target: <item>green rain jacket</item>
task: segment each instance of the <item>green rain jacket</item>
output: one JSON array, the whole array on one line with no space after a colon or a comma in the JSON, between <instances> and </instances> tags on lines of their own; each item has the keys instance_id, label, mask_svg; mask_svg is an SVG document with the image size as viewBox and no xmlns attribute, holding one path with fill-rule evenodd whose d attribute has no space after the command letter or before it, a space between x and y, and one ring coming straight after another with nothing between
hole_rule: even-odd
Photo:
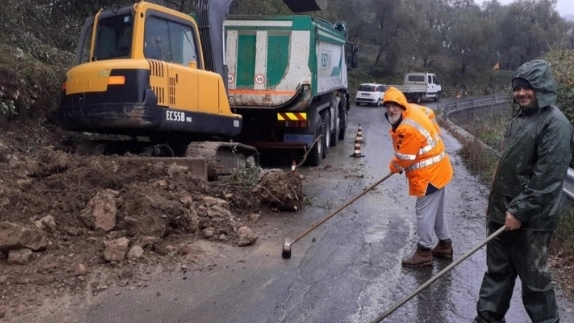
<instances>
[{"instance_id":1,"label":"green rain jacket","mask_svg":"<svg viewBox=\"0 0 575 323\"><path fill-rule=\"evenodd\" d=\"M556 85L549 66L545 61L535 60L522 65L517 71L514 78L523 78L529 81L535 92L539 108L524 112L520 107L515 111L503 142L500 160L494 176L487 214L489 220L501 224L505 224L505 212L508 211L521 221L523 229L539 231L553 231L557 225L563 184L573 151L573 127L565 116L556 106Z\"/></svg>"}]
</instances>

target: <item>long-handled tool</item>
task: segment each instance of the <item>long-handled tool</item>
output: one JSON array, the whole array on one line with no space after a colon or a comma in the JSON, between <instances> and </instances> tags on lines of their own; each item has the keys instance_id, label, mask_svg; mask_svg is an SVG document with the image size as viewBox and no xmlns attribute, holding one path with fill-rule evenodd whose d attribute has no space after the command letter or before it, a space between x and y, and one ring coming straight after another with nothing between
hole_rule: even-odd
<instances>
[{"instance_id":1,"label":"long-handled tool","mask_svg":"<svg viewBox=\"0 0 575 323\"><path fill-rule=\"evenodd\" d=\"M504 231L505 231L505 226L503 226L493 233L484 240L478 245L464 255L459 259L448 266L442 270L437 274L422 285L416 290L407 296L391 308L371 322L372 323L377 323L381 321L422 291L454 267L456 266L466 259L486 244Z\"/></svg>"},{"instance_id":2,"label":"long-handled tool","mask_svg":"<svg viewBox=\"0 0 575 323\"><path fill-rule=\"evenodd\" d=\"M285 239L282 251L282 258L288 259L291 258L291 246L305 236L314 230L329 219L351 204L365 194L390 177L394 173L390 173L377 182L368 187L361 193L353 198L324 218L305 231L299 234L296 238L292 239Z\"/></svg>"}]
</instances>

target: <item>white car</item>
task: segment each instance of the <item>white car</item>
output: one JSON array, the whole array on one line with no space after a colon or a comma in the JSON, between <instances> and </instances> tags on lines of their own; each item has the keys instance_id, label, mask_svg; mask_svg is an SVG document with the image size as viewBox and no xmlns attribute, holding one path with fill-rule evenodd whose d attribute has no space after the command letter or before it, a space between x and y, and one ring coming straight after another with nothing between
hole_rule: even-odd
<instances>
[{"instance_id":1,"label":"white car","mask_svg":"<svg viewBox=\"0 0 575 323\"><path fill-rule=\"evenodd\" d=\"M355 97L355 101L357 105L361 105L363 102L367 105L374 105L378 107L383 105L383 97L385 92L387 88L385 85L376 83L362 83L359 87Z\"/></svg>"}]
</instances>

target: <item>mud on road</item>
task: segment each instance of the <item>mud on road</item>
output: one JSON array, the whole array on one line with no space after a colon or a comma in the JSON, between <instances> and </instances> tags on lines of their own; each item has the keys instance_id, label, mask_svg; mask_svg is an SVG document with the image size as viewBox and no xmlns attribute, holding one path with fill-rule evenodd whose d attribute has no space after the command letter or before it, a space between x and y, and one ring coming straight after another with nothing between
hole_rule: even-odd
<instances>
[{"instance_id":1,"label":"mud on road","mask_svg":"<svg viewBox=\"0 0 575 323\"><path fill-rule=\"evenodd\" d=\"M265 217L287 216L302 208L305 198L302 188L302 179L288 170L251 168L215 182L199 181L185 166L161 162L141 162L136 158L112 156L77 156L47 145L48 137L34 136L13 130L5 132L0 140L0 297L0 319L9 321L20 314L40 309L47 300L77 298L96 294L112 286L140 286L155 272L180 270L199 270L210 266L210 256L194 245L198 239L239 247L253 245L260 236L266 236L265 227L260 225Z\"/></svg>"}]
</instances>

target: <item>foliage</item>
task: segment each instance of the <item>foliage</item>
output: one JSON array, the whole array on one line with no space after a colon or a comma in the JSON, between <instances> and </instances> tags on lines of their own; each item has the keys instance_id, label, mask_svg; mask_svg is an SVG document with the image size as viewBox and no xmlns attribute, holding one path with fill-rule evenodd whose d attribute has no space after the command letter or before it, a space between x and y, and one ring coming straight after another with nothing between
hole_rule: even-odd
<instances>
[{"instance_id":1,"label":"foliage","mask_svg":"<svg viewBox=\"0 0 575 323\"><path fill-rule=\"evenodd\" d=\"M0 111L0 117L7 118L46 118L57 103L61 82L72 56L61 52L43 43L37 39L31 38L28 46L35 46L36 51L34 56L20 48L0 43L0 52L4 53L0 57ZM45 64L45 57L51 57L52 64ZM44 59L37 58L42 56Z\"/></svg>"},{"instance_id":2,"label":"foliage","mask_svg":"<svg viewBox=\"0 0 575 323\"><path fill-rule=\"evenodd\" d=\"M446 129L463 145L458 153L466 166L471 172L477 175L483 184L488 185L491 183L497 162L499 156L494 149L482 141L481 137L485 138L484 135L488 133L493 133L492 141L497 141L497 137L503 137L504 129L490 127L490 122L479 123L481 122L466 124L464 128L469 133L476 136L469 137L457 130L455 125L440 118L438 120L441 127Z\"/></svg>"},{"instance_id":3,"label":"foliage","mask_svg":"<svg viewBox=\"0 0 575 323\"><path fill-rule=\"evenodd\" d=\"M561 48L554 48L546 55L545 59L551 64L554 76L557 82L558 92L557 105L565 114L573 125L574 89L574 51L572 50Z\"/></svg>"},{"instance_id":4,"label":"foliage","mask_svg":"<svg viewBox=\"0 0 575 323\"><path fill-rule=\"evenodd\" d=\"M561 213L559 222L554 239L558 240L559 244L568 250L570 250L569 254L573 254L573 250L574 224L574 208L573 201L569 201Z\"/></svg>"},{"instance_id":5,"label":"foliage","mask_svg":"<svg viewBox=\"0 0 575 323\"><path fill-rule=\"evenodd\" d=\"M494 93L507 90L509 79L500 76L527 60L542 57L550 50L558 54L549 58L555 65L568 64L559 71L573 71L573 26L558 16L554 8L554 0L516 1L509 5L502 5L496 0L485 2L481 8L471 1L435 0L328 0L327 10L311 14L333 22L347 22L349 40L359 46L359 68L350 73L351 89L361 82L374 81L386 84L401 84L404 73L410 71L430 71L437 74L447 92L451 88L454 93L465 87L469 95ZM55 66L59 71L46 71L42 73L63 75L61 69L70 65L81 28L86 17L95 13L98 9L131 4L134 0L56 0L47 2L42 0L0 0L0 43L5 44L14 52L20 50L49 69ZM292 14L282 0L232 0L230 14ZM559 106L564 107L567 115L573 120L573 84L559 87ZM184 12L193 12L198 0L147 0ZM20 79L34 79L36 75L18 71ZM57 85L62 80L52 80L48 83L40 85L44 89ZM491 68L499 62L502 69L494 72ZM16 102L16 113L21 104Z\"/></svg>"},{"instance_id":6,"label":"foliage","mask_svg":"<svg viewBox=\"0 0 575 323\"><path fill-rule=\"evenodd\" d=\"M510 118L505 118L489 116L485 116L482 118L477 118L471 123L464 125L465 129L476 138L490 147L497 150L504 136L507 125L509 124Z\"/></svg>"}]
</instances>

